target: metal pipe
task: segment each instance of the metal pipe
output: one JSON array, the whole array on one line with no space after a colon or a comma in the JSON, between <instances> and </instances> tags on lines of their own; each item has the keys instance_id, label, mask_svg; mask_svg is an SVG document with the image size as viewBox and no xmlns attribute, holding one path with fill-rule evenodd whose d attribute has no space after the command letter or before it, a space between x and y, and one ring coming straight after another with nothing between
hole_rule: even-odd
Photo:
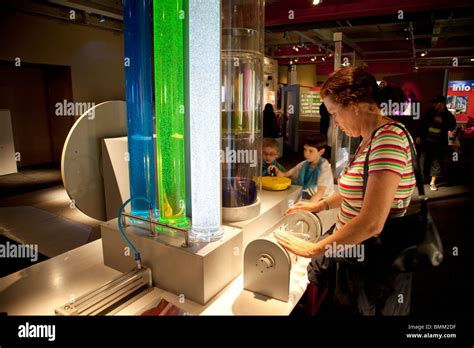
<instances>
[{"instance_id":1,"label":"metal pipe","mask_svg":"<svg viewBox=\"0 0 474 348\"><path fill-rule=\"evenodd\" d=\"M189 242L189 230L182 228L163 223L149 219L127 213L123 212L125 213L122 213L122 226L127 227L125 217L138 220L145 222L148 222L151 226L158 226L168 228L176 231L181 232L184 234L185 241L183 245L183 247L188 247L192 245ZM152 233L153 231L153 227L151 229Z\"/></svg>"}]
</instances>

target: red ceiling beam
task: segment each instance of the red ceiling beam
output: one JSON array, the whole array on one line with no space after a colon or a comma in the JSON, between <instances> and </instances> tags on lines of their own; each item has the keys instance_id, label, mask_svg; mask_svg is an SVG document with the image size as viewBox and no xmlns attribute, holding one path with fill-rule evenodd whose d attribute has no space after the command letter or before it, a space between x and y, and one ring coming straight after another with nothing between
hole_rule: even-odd
<instances>
[{"instance_id":1,"label":"red ceiling beam","mask_svg":"<svg viewBox=\"0 0 474 348\"><path fill-rule=\"evenodd\" d=\"M353 1L350 3L334 1L323 1L321 5L316 6L312 6L312 1L308 0L304 1L284 1L280 0L266 6L265 23L267 27L296 24L327 21L338 20L349 20L354 18L358 18L393 15L396 21L398 18L398 11L404 11L404 16L409 13L468 7L472 7L472 1L458 1L434 0L407 0L391 1L369 0Z\"/></svg>"}]
</instances>

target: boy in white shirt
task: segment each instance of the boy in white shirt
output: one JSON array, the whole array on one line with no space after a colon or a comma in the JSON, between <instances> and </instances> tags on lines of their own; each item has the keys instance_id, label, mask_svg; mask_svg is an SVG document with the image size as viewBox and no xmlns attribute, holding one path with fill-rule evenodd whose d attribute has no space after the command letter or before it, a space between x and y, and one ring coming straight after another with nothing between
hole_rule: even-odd
<instances>
[{"instance_id":1,"label":"boy in white shirt","mask_svg":"<svg viewBox=\"0 0 474 348\"><path fill-rule=\"evenodd\" d=\"M326 141L318 141L317 135L311 135L305 140L304 151L305 160L301 162L291 169L285 172L280 171L277 167L270 166L269 170L274 169L278 176L290 177L293 185L299 185L303 187L303 199L308 199L312 202L316 202L329 196L334 192L334 180L331 169L331 165L326 159L322 157L326 149L327 145Z\"/></svg>"}]
</instances>

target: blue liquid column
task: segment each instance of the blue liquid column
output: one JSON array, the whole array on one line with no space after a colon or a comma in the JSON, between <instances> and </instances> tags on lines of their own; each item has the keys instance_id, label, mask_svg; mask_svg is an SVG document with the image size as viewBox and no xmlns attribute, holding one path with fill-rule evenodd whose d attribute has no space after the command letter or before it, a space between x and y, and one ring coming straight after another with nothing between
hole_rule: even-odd
<instances>
[{"instance_id":1,"label":"blue liquid column","mask_svg":"<svg viewBox=\"0 0 474 348\"><path fill-rule=\"evenodd\" d=\"M157 216L154 142L153 108L152 89L153 78L152 69L152 33L151 0L124 0L124 26L125 74L127 118L129 159L130 187L131 198L142 197L149 200L150 206L142 200L132 200L132 214L144 217L149 217L149 209L152 209Z\"/></svg>"}]
</instances>

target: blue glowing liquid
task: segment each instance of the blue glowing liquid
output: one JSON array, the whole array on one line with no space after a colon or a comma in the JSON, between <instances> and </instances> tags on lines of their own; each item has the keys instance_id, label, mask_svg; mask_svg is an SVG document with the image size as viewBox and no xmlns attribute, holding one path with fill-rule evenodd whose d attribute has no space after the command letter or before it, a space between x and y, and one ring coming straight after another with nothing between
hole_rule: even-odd
<instances>
[{"instance_id":1,"label":"blue glowing liquid","mask_svg":"<svg viewBox=\"0 0 474 348\"><path fill-rule=\"evenodd\" d=\"M124 35L126 102L127 112L128 142L130 182L130 193L132 198L141 197L150 200L150 205L141 200L135 200L131 202L132 214L144 217L149 217L149 209L152 209L157 218L158 214L156 199L156 191L155 168L153 110L152 87L153 80L152 67L152 45L151 0L124 0Z\"/></svg>"}]
</instances>

